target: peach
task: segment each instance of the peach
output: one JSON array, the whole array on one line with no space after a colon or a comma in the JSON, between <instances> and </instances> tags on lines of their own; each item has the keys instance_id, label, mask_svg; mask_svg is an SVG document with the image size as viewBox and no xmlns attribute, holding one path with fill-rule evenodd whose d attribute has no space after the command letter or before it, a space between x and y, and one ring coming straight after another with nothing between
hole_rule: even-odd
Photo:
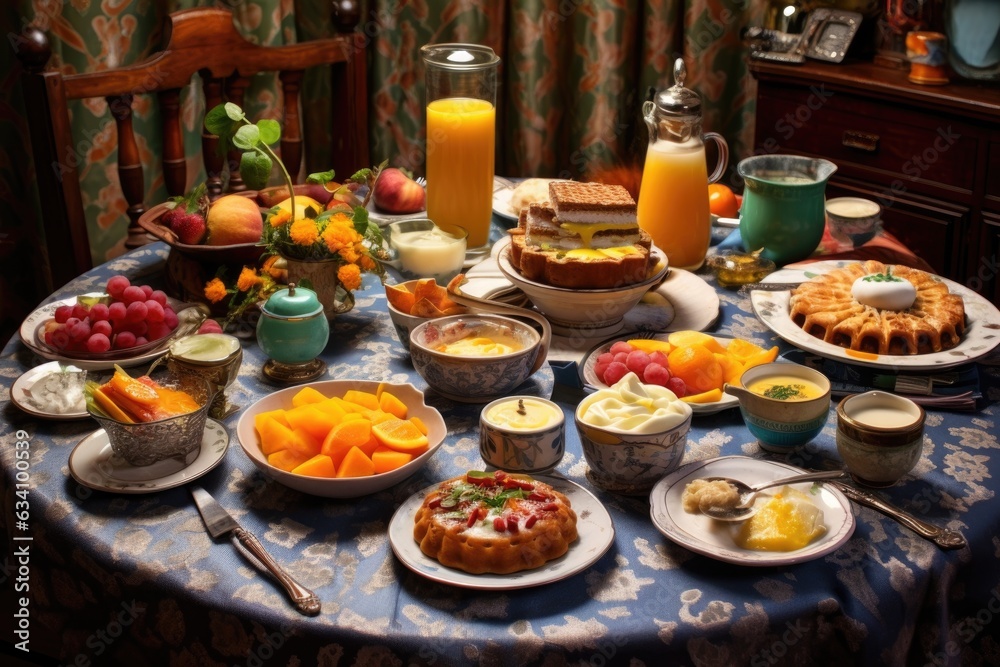
<instances>
[{"instance_id":1,"label":"peach","mask_svg":"<svg viewBox=\"0 0 1000 667\"><path fill-rule=\"evenodd\" d=\"M421 211L425 208L425 190L413 180L400 170L395 168L385 168L379 175L374 186L373 200L377 208L383 211L396 214L413 213Z\"/></svg>"},{"instance_id":2,"label":"peach","mask_svg":"<svg viewBox=\"0 0 1000 667\"><path fill-rule=\"evenodd\" d=\"M254 199L239 195L226 195L213 202L210 206L207 219L208 237L205 244L217 246L260 242L263 230L263 219L260 209Z\"/></svg>"}]
</instances>

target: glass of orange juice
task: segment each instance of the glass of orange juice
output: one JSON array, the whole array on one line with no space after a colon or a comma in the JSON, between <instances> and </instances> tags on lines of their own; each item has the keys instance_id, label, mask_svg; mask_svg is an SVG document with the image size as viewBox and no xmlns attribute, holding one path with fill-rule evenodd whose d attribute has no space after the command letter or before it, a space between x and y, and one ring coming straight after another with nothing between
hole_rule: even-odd
<instances>
[{"instance_id":1,"label":"glass of orange juice","mask_svg":"<svg viewBox=\"0 0 1000 667\"><path fill-rule=\"evenodd\" d=\"M426 141L427 216L443 228L462 227L468 231L467 245L470 251L488 248L492 208L494 169L497 72L500 59L489 47L472 44L449 43L426 45L420 49L426 70L425 78L427 102Z\"/></svg>"}]
</instances>

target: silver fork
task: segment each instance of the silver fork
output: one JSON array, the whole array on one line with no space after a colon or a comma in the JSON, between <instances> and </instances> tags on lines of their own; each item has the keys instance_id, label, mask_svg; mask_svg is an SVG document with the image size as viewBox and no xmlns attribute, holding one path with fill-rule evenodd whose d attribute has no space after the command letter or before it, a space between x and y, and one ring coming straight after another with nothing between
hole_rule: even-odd
<instances>
[{"instance_id":1,"label":"silver fork","mask_svg":"<svg viewBox=\"0 0 1000 667\"><path fill-rule=\"evenodd\" d=\"M422 187L426 187L427 183L426 178L422 176L421 176L417 178L416 177L415 182Z\"/></svg>"}]
</instances>

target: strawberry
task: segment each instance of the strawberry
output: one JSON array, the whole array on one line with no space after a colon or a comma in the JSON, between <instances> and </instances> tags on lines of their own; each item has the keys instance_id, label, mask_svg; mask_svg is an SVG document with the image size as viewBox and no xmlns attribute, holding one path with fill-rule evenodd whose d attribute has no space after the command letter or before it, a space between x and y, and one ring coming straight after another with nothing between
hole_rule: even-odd
<instances>
[{"instance_id":1,"label":"strawberry","mask_svg":"<svg viewBox=\"0 0 1000 667\"><path fill-rule=\"evenodd\" d=\"M206 216L208 201L204 184L201 184L185 197L177 197L173 199L175 206L161 216L161 223L169 227L177 237L179 242L190 245L201 244L205 239L207 230L206 223Z\"/></svg>"}]
</instances>

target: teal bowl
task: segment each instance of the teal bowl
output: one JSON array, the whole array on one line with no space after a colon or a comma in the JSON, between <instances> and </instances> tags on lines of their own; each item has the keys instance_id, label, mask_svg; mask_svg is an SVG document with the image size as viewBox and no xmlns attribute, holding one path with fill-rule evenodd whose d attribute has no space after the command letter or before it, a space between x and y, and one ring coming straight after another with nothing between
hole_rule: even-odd
<instances>
[{"instance_id":1,"label":"teal bowl","mask_svg":"<svg viewBox=\"0 0 1000 667\"><path fill-rule=\"evenodd\" d=\"M757 439L762 449L777 453L786 453L811 441L821 432L830 415L831 391L829 380L820 372L798 364L783 362L776 362L756 366L743 373L737 385L724 384L724 392L737 396L740 403L740 411L749 430ZM808 398L785 399L777 398L781 392L766 396L751 390L760 382L764 382L778 379L783 386L799 384L810 387L812 395Z\"/></svg>"}]
</instances>

